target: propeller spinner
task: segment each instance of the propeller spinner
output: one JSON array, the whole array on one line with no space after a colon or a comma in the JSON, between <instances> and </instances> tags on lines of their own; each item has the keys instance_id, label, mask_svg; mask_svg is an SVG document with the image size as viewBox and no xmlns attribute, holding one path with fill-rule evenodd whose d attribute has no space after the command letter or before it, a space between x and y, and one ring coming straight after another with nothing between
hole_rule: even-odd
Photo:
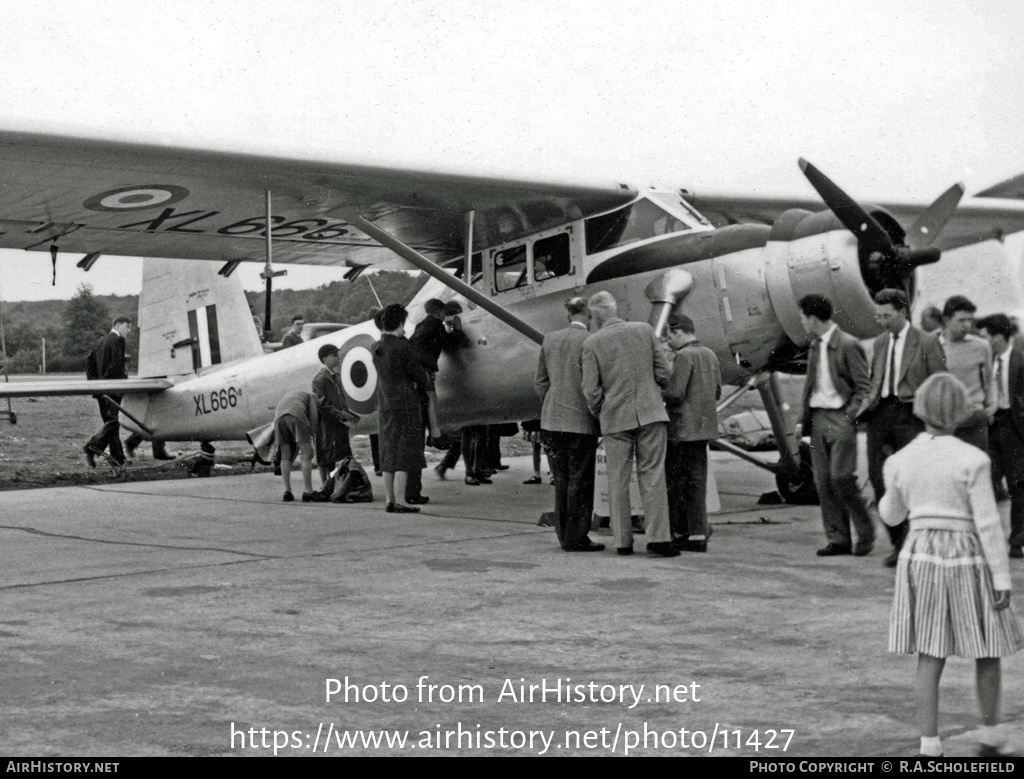
<instances>
[{"instance_id":1,"label":"propeller spinner","mask_svg":"<svg viewBox=\"0 0 1024 779\"><path fill-rule=\"evenodd\" d=\"M941 256L940 250L932 245L953 214L965 190L962 184L956 184L948 189L921 214L906 235L907 245L897 244L887 230L871 215L832 181L802 157L798 162L803 173L838 220L856 236L870 275L886 287L902 287L917 266L938 262Z\"/></svg>"}]
</instances>

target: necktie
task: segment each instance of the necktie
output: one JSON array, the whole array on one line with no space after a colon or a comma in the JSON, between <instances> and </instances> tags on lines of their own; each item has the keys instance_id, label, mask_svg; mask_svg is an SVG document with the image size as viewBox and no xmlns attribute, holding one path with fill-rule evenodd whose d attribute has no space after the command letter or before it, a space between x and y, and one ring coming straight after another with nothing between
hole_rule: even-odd
<instances>
[{"instance_id":1,"label":"necktie","mask_svg":"<svg viewBox=\"0 0 1024 779\"><path fill-rule=\"evenodd\" d=\"M1001 355L996 360L994 380L997 390L997 409L1000 409L1004 407L1004 397L1002 376L1003 366L1003 359Z\"/></svg>"},{"instance_id":2,"label":"necktie","mask_svg":"<svg viewBox=\"0 0 1024 779\"><path fill-rule=\"evenodd\" d=\"M889 368L889 388L888 395L896 398L896 389L897 381L895 373L896 351L897 348L898 334L892 336L892 345L890 353Z\"/></svg>"}]
</instances>

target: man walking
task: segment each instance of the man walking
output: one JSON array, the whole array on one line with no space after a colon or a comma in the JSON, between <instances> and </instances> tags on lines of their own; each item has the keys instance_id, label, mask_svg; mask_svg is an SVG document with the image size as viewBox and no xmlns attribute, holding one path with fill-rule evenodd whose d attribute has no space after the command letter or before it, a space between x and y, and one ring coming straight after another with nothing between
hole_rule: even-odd
<instances>
[{"instance_id":1,"label":"man walking","mask_svg":"<svg viewBox=\"0 0 1024 779\"><path fill-rule=\"evenodd\" d=\"M584 393L591 413L599 419L608 461L608 482L611 522L618 555L633 554L629 486L634 460L637 468L639 487L645 515L648 553L668 557L678 556L680 552L671 546L664 466L667 437L667 416L659 385L667 381L671 372L669 361L649 323L626 322L617 317L617 303L610 293L602 291L589 298L589 309L599 328L584 341L582 360Z\"/></svg>"},{"instance_id":2,"label":"man walking","mask_svg":"<svg viewBox=\"0 0 1024 779\"><path fill-rule=\"evenodd\" d=\"M709 532L706 504L708 464L707 443L718 436L717 400L721 397L721 379L719 362L714 352L697 340L693 321L688 316L672 314L667 321L668 341L675 354L671 376L664 392L669 418L666 463L667 487L670 523L674 547L682 551L706 552Z\"/></svg>"},{"instance_id":3,"label":"man walking","mask_svg":"<svg viewBox=\"0 0 1024 779\"><path fill-rule=\"evenodd\" d=\"M914 395L918 387L933 373L946 370L945 355L936 335L922 332L910 324L908 301L903 290L883 289L875 295L876 319L886 331L875 338L871 372L871 388L862 413L867 421L867 443L869 476L877 501L881 501L885 491L883 465L889 455L901 449L924 430L924 425L912 412ZM885 560L885 566L895 567L909 524L904 522L894 527L886 525L894 550Z\"/></svg>"},{"instance_id":4,"label":"man walking","mask_svg":"<svg viewBox=\"0 0 1024 779\"><path fill-rule=\"evenodd\" d=\"M131 322L128 317L120 316L113 321L112 330L99 341L90 355L87 367L87 378L100 380L127 379L126 364L126 337L131 331ZM105 397L101 395L95 396L99 405L103 425L99 432L91 438L83 448L90 467L95 467L95 457L109 447L110 458L118 466L124 465L126 460L119 434L119 410L115 404L120 404L122 396L110 394Z\"/></svg>"},{"instance_id":5,"label":"man walking","mask_svg":"<svg viewBox=\"0 0 1024 779\"><path fill-rule=\"evenodd\" d=\"M589 335L590 315L585 298L575 297L565 302L569 323L569 327L546 335L543 341L535 378L535 388L542 402L541 435L548 452L555 485L555 529L561 548L568 552L595 552L604 550L604 545L593 543L588 535L593 509L596 453L599 429L596 419L591 415L581 387L583 346Z\"/></svg>"},{"instance_id":6,"label":"man walking","mask_svg":"<svg viewBox=\"0 0 1024 779\"><path fill-rule=\"evenodd\" d=\"M803 435L810 435L812 467L828 544L817 551L817 556L866 555L873 549L875 534L873 524L857 485L856 468L857 455L856 416L870 388L866 357L858 340L842 331L832 320L833 308L831 302L821 295L809 294L799 300L801 321L806 331L814 337L808 352L808 366L803 395ZM852 546L851 519L857 531L857 545Z\"/></svg>"}]
</instances>

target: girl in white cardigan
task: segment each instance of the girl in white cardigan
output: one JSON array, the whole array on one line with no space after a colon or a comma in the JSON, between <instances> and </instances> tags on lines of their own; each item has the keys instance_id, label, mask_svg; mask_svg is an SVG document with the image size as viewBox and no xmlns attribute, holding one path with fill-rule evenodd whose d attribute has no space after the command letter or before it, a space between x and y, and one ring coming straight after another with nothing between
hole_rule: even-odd
<instances>
[{"instance_id":1,"label":"girl in white cardigan","mask_svg":"<svg viewBox=\"0 0 1024 779\"><path fill-rule=\"evenodd\" d=\"M1001 682L1000 657L1014 653L1024 645L1024 635L1015 614L1009 609L1011 585L1007 547L993 493L988 455L951 435L967 412L967 393L960 381L947 372L931 375L916 392L913 413L925 423L927 431L885 461L886 492L878 507L884 522L895 526L909 516L910 532L899 557L890 623L889 652L918 654L916 695L922 755L943 754L938 731L938 687L946 658L953 655L976 659L977 688L983 723L980 756L998 755L1000 742L996 733Z\"/></svg>"}]
</instances>

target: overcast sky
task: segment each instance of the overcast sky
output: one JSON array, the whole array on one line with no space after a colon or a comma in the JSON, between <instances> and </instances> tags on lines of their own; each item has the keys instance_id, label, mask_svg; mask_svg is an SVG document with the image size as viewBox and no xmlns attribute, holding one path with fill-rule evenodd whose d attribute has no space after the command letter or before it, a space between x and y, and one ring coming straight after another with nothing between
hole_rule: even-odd
<instances>
[{"instance_id":1,"label":"overcast sky","mask_svg":"<svg viewBox=\"0 0 1024 779\"><path fill-rule=\"evenodd\" d=\"M1024 15L1012 0L850 2L783 0L761 3L675 0L556 2L264 1L155 3L90 0L5 0L0 45L0 121L154 134L201 145L206 138L241 149L272 148L305 155L442 168L455 167L550 177L573 176L724 191L811 194L796 165L804 155L856 197L929 201L957 179L966 182L969 193L1024 170L1024 134L1021 119L1024 90ZM73 266L79 257L61 257L58 288L51 288L48 255L0 252L0 291L5 301L68 296L85 280L99 292L137 293L142 263L104 259L87 275ZM343 270L291 268L288 281L311 286L341 277ZM247 272L247 286L258 286L258 265Z\"/></svg>"}]
</instances>

